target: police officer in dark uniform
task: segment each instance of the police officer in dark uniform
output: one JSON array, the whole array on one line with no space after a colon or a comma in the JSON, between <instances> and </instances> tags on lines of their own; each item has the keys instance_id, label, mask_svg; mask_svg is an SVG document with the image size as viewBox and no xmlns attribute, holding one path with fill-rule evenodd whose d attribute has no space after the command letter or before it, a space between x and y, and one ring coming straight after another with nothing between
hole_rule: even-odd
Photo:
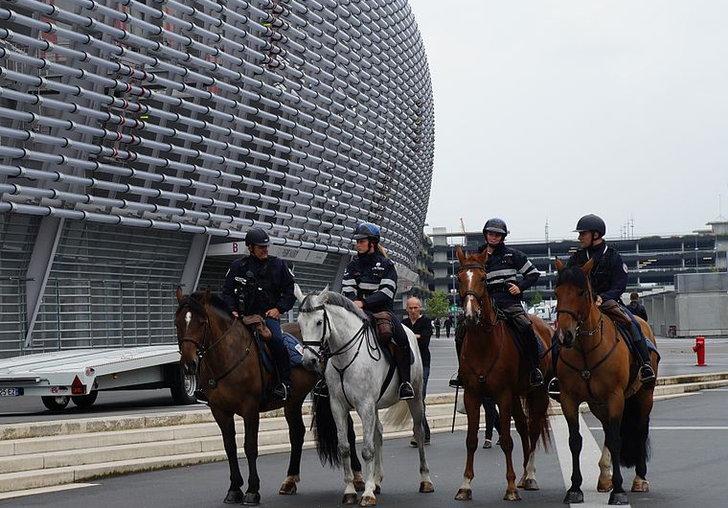
<instances>
[{"instance_id":1,"label":"police officer in dark uniform","mask_svg":"<svg viewBox=\"0 0 728 508\"><path fill-rule=\"evenodd\" d=\"M517 330L519 336L524 339L531 368L529 379L531 386L541 386L545 380L539 367L540 359L538 348L538 339L534 332L532 324L521 303L523 292L532 286L540 276L540 272L528 259L525 254L518 250L505 245L504 240L508 233L507 225L501 218L491 218L484 224L483 233L486 243L480 246L479 253L487 249L489 253L486 266L488 292L495 302L497 308L501 310ZM462 325L456 332L456 346L459 357L465 330ZM463 386L458 375L450 381L450 387ZM522 278L519 283L517 278L519 274Z\"/></svg>"},{"instance_id":2,"label":"police officer in dark uniform","mask_svg":"<svg viewBox=\"0 0 728 508\"><path fill-rule=\"evenodd\" d=\"M394 265L379 244L381 238L379 226L371 223L362 223L357 226L353 237L356 241L357 256L349 263L344 274L342 284L342 293L367 313L390 312L394 327L395 359L400 379L399 396L401 400L414 399L414 391L410 381L410 352L409 341L400 321L394 315L393 302L397 284L397 274Z\"/></svg>"},{"instance_id":3,"label":"police officer in dark uniform","mask_svg":"<svg viewBox=\"0 0 728 508\"><path fill-rule=\"evenodd\" d=\"M273 389L273 397L285 401L290 393L290 362L287 349L284 343L280 322L280 315L289 311L295 303L294 286L294 278L284 261L268 254L270 239L267 233L261 228L250 229L245 238L245 243L249 250L250 256L241 258L233 262L226 275L222 293L222 297L231 313L237 318L242 316L257 315L264 317L266 325L271 331L272 336L267 342L271 351L281 382Z\"/></svg>"},{"instance_id":4,"label":"police officer in dark uniform","mask_svg":"<svg viewBox=\"0 0 728 508\"><path fill-rule=\"evenodd\" d=\"M580 218L575 228L581 248L574 253L567 262L567 267L582 266L591 258L594 264L589 276L596 302L602 312L626 330L637 354L637 359L641 364L639 375L642 383L654 382L655 374L650 363L650 356L640 327L629 310L619 304L627 284L627 268L618 252L603 240L606 230L605 222L597 215L589 214ZM549 385L549 393L558 393L558 381L555 377ZM558 355L553 355L555 367Z\"/></svg>"}]
</instances>

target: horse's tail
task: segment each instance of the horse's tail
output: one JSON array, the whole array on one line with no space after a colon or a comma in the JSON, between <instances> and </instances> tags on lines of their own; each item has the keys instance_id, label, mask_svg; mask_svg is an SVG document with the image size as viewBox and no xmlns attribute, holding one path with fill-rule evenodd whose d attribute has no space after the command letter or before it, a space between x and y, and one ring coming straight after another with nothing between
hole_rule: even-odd
<instances>
[{"instance_id":1,"label":"horse's tail","mask_svg":"<svg viewBox=\"0 0 728 508\"><path fill-rule=\"evenodd\" d=\"M326 397L313 396L313 415L312 426L318 455L322 465L328 464L332 467L338 467L342 465L339 449L338 435L334 418L331 410L330 399Z\"/></svg>"},{"instance_id":2,"label":"horse's tail","mask_svg":"<svg viewBox=\"0 0 728 508\"><path fill-rule=\"evenodd\" d=\"M544 451L548 451L551 444L551 434L548 415L549 397L545 392L538 390L530 390L525 397L525 410L529 428L537 428L539 432L536 440L532 445L534 450L539 440L541 441Z\"/></svg>"},{"instance_id":3,"label":"horse's tail","mask_svg":"<svg viewBox=\"0 0 728 508\"><path fill-rule=\"evenodd\" d=\"M649 431L649 416L643 419L641 416L642 411L641 402L638 397L631 397L625 401L625 406L622 418L620 432L621 440L620 461L622 466L629 467L633 467L637 465L643 457L646 463L650 454Z\"/></svg>"},{"instance_id":4,"label":"horse's tail","mask_svg":"<svg viewBox=\"0 0 728 508\"><path fill-rule=\"evenodd\" d=\"M388 426L399 428L404 427L410 416L408 404L404 401L399 401L388 408L383 417L383 423Z\"/></svg>"}]
</instances>

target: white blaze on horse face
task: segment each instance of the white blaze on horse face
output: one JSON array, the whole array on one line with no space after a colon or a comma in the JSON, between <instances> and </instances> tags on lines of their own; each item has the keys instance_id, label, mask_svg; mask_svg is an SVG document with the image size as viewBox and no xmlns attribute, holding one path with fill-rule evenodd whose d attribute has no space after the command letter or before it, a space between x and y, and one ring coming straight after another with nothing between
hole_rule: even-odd
<instances>
[{"instance_id":1,"label":"white blaze on horse face","mask_svg":"<svg viewBox=\"0 0 728 508\"><path fill-rule=\"evenodd\" d=\"M186 328L189 328L189 326L191 322L192 317L192 313L189 311L185 314L185 318Z\"/></svg>"},{"instance_id":2,"label":"white blaze on horse face","mask_svg":"<svg viewBox=\"0 0 728 508\"><path fill-rule=\"evenodd\" d=\"M472 305L472 297L466 297L466 301L465 305L464 312L467 317L474 317L474 313ZM469 271L466 273L467 283L467 287L472 287L473 272Z\"/></svg>"}]
</instances>

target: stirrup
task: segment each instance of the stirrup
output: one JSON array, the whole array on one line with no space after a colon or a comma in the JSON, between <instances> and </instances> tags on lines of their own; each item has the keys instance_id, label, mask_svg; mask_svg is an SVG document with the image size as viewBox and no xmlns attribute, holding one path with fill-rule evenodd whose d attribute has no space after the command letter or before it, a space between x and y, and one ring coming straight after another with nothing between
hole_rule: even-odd
<instances>
[{"instance_id":1,"label":"stirrup","mask_svg":"<svg viewBox=\"0 0 728 508\"><path fill-rule=\"evenodd\" d=\"M641 365L639 373L640 381L644 384L651 383L655 381L656 376L654 371L649 363Z\"/></svg>"},{"instance_id":2,"label":"stirrup","mask_svg":"<svg viewBox=\"0 0 728 508\"><path fill-rule=\"evenodd\" d=\"M531 387L537 387L543 385L544 381L543 375L538 367L535 367L530 373L529 380Z\"/></svg>"},{"instance_id":3,"label":"stirrup","mask_svg":"<svg viewBox=\"0 0 728 508\"><path fill-rule=\"evenodd\" d=\"M313 396L321 398L329 398L329 389L324 379L320 379L315 385L313 389Z\"/></svg>"},{"instance_id":4,"label":"stirrup","mask_svg":"<svg viewBox=\"0 0 728 508\"><path fill-rule=\"evenodd\" d=\"M209 400L204 391L198 389L194 391L193 395L197 401L203 403L208 404Z\"/></svg>"},{"instance_id":5,"label":"stirrup","mask_svg":"<svg viewBox=\"0 0 728 508\"><path fill-rule=\"evenodd\" d=\"M456 388L462 388L465 386L464 385L461 378L460 377L459 373L456 373L456 374L452 376L448 383L449 387Z\"/></svg>"},{"instance_id":6,"label":"stirrup","mask_svg":"<svg viewBox=\"0 0 728 508\"><path fill-rule=\"evenodd\" d=\"M555 377L549 382L547 390L550 397L558 402L560 399L560 388L558 378Z\"/></svg>"},{"instance_id":7,"label":"stirrup","mask_svg":"<svg viewBox=\"0 0 728 508\"><path fill-rule=\"evenodd\" d=\"M400 385L399 390L399 396L400 400L405 400L414 399L415 394L412 386L409 382L405 382Z\"/></svg>"},{"instance_id":8,"label":"stirrup","mask_svg":"<svg viewBox=\"0 0 728 508\"><path fill-rule=\"evenodd\" d=\"M285 383L280 383L272 392L273 397L279 400L285 401L288 399L290 392L290 387Z\"/></svg>"}]
</instances>

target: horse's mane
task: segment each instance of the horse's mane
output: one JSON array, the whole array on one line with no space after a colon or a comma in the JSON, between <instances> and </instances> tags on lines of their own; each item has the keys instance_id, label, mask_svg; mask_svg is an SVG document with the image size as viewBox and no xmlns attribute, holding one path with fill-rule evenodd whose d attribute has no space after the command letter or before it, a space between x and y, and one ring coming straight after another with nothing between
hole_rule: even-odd
<instances>
[{"instance_id":1,"label":"horse's mane","mask_svg":"<svg viewBox=\"0 0 728 508\"><path fill-rule=\"evenodd\" d=\"M224 318L228 321L232 320L233 318L227 307L227 306L223 299L217 294L210 292L206 302L219 316ZM204 291L198 291L188 296L198 302L201 302L206 292Z\"/></svg>"},{"instance_id":2,"label":"horse's mane","mask_svg":"<svg viewBox=\"0 0 728 508\"><path fill-rule=\"evenodd\" d=\"M581 268L577 266L572 266L559 271L555 283L555 287L564 284L570 284L575 286L580 289L589 289L589 281L587 276Z\"/></svg>"},{"instance_id":3,"label":"horse's mane","mask_svg":"<svg viewBox=\"0 0 728 508\"><path fill-rule=\"evenodd\" d=\"M302 303L300 310L305 312L314 310L318 305L325 304L341 307L353 313L363 319L368 319L367 314L346 297L338 293L331 291L322 291L319 295L311 294L306 297Z\"/></svg>"}]
</instances>

